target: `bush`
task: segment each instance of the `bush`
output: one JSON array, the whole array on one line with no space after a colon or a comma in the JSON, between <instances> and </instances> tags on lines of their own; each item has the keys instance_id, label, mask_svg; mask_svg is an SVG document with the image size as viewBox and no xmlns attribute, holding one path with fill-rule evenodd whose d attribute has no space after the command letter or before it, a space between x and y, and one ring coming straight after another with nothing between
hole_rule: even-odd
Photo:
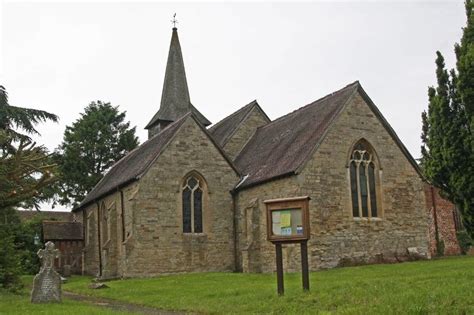
<instances>
[{"instance_id":1,"label":"bush","mask_svg":"<svg viewBox=\"0 0 474 315\"><path fill-rule=\"evenodd\" d=\"M443 240L440 240L437 242L436 251L437 256L444 256L445 248L445 244Z\"/></svg>"},{"instance_id":2,"label":"bush","mask_svg":"<svg viewBox=\"0 0 474 315\"><path fill-rule=\"evenodd\" d=\"M467 231L460 231L456 233L457 238L462 254L464 254L465 255L468 251L473 242Z\"/></svg>"},{"instance_id":3,"label":"bush","mask_svg":"<svg viewBox=\"0 0 474 315\"><path fill-rule=\"evenodd\" d=\"M15 249L14 236L8 233L8 228L2 225L0 228L0 286L5 289L15 292L20 290L22 286L20 279L20 277L22 270L19 257Z\"/></svg>"}]
</instances>

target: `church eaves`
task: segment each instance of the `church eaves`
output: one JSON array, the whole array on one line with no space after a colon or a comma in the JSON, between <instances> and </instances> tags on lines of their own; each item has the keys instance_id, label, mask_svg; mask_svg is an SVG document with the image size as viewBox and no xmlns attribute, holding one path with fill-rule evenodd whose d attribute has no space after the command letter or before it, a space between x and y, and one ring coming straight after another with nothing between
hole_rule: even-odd
<instances>
[{"instance_id":1,"label":"church eaves","mask_svg":"<svg viewBox=\"0 0 474 315\"><path fill-rule=\"evenodd\" d=\"M206 118L191 104L185 71L183 58L177 31L177 28L173 28L165 75L163 87L160 107L158 111L144 129L151 129L161 123L165 125L177 120L181 117L189 112L193 113L202 125L207 126L212 123Z\"/></svg>"}]
</instances>

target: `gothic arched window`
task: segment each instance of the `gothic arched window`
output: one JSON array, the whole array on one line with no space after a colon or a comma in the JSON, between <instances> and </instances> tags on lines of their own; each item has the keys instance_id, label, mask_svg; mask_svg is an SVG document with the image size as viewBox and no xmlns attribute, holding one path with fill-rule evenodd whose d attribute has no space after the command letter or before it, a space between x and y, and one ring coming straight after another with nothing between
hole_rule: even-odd
<instances>
[{"instance_id":1,"label":"gothic arched window","mask_svg":"<svg viewBox=\"0 0 474 315\"><path fill-rule=\"evenodd\" d=\"M350 179L352 206L353 217L378 217L377 197L378 167L376 161L375 154L368 143L364 140L361 140L355 144L351 153L349 166L350 170Z\"/></svg>"},{"instance_id":2,"label":"gothic arched window","mask_svg":"<svg viewBox=\"0 0 474 315\"><path fill-rule=\"evenodd\" d=\"M204 184L203 180L194 174L191 174L184 180L182 188L182 203L183 225L183 233L203 233L203 196Z\"/></svg>"}]
</instances>

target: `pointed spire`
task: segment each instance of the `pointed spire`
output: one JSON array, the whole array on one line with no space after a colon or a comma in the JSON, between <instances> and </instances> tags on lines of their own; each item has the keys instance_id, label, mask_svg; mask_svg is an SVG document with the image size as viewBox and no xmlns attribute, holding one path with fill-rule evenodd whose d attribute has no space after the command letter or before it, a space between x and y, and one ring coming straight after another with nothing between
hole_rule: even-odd
<instances>
[{"instance_id":1,"label":"pointed spire","mask_svg":"<svg viewBox=\"0 0 474 315\"><path fill-rule=\"evenodd\" d=\"M172 35L165 75L160 108L159 110L145 128L149 130L149 136L157 133L161 129L171 122L175 121L187 113L191 111L195 113L198 120L205 126L210 125L210 122L191 104L185 71L181 48L176 27L173 27Z\"/></svg>"}]
</instances>

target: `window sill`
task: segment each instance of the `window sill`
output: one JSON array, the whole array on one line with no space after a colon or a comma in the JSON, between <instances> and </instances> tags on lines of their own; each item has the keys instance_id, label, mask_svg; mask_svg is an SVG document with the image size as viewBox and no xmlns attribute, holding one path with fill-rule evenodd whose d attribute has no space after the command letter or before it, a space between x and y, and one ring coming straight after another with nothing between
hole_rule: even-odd
<instances>
[{"instance_id":1,"label":"window sill","mask_svg":"<svg viewBox=\"0 0 474 315\"><path fill-rule=\"evenodd\" d=\"M204 237L208 235L205 233L183 233L181 234L185 237Z\"/></svg>"},{"instance_id":2,"label":"window sill","mask_svg":"<svg viewBox=\"0 0 474 315\"><path fill-rule=\"evenodd\" d=\"M370 218L366 217L353 217L353 220L356 222L369 222L373 221L375 222L379 222L383 221L383 219L379 217L374 217Z\"/></svg>"}]
</instances>

